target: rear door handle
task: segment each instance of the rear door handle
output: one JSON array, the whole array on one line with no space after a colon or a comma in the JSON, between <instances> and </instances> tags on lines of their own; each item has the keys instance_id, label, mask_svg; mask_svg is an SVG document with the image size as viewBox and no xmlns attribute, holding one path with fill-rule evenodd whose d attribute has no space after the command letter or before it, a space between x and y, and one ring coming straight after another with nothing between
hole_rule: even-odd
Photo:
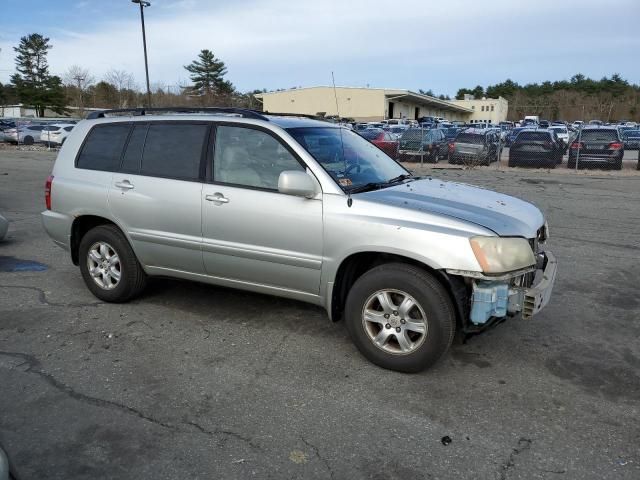
<instances>
[{"instance_id":1,"label":"rear door handle","mask_svg":"<svg viewBox=\"0 0 640 480\"><path fill-rule=\"evenodd\" d=\"M223 194L218 192L219 193L205 195L205 199L212 202L219 203L229 203L229 199L225 197L224 196Z\"/></svg>"},{"instance_id":2,"label":"rear door handle","mask_svg":"<svg viewBox=\"0 0 640 480\"><path fill-rule=\"evenodd\" d=\"M119 188L127 190L135 188L133 187L135 186L128 181L129 180L125 180L121 182L116 182L115 185L118 189Z\"/></svg>"}]
</instances>

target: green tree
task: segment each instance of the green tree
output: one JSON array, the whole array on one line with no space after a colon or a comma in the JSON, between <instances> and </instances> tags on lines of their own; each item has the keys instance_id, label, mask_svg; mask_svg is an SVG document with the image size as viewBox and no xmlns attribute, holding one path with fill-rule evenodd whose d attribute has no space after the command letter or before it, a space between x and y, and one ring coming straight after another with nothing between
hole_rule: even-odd
<instances>
[{"instance_id":1,"label":"green tree","mask_svg":"<svg viewBox=\"0 0 640 480\"><path fill-rule=\"evenodd\" d=\"M198 56L198 60L195 60L184 67L190 74L190 78L193 84L190 88L191 92L206 96L217 95L230 95L235 91L232 83L224 79L227 72L226 66L223 61L215 57L213 53L207 49L202 49Z\"/></svg>"},{"instance_id":2,"label":"green tree","mask_svg":"<svg viewBox=\"0 0 640 480\"><path fill-rule=\"evenodd\" d=\"M46 107L57 113L65 113L66 99L61 79L57 76L50 75L47 59L48 52L52 47L49 42L49 38L35 33L21 38L19 45L13 49L17 54L15 60L17 72L11 78L18 100L25 105L35 108L38 116L43 117Z\"/></svg>"}]
</instances>

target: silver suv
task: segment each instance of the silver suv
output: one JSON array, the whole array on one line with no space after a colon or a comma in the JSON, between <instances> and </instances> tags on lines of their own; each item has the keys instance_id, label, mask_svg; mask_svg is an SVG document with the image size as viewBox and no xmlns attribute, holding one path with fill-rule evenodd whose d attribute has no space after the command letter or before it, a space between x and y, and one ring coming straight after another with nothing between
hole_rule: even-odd
<instances>
[{"instance_id":1,"label":"silver suv","mask_svg":"<svg viewBox=\"0 0 640 480\"><path fill-rule=\"evenodd\" d=\"M60 151L46 186L46 210L41 214L45 228L56 244L69 251L89 290L104 302L125 302L141 293L149 276L168 276L292 298L323 306L332 320L344 319L356 347L373 363L397 371L416 372L434 364L448 349L456 331L466 335L477 333L517 313L528 319L547 304L557 271L554 256L539 249L549 234L542 213L530 203L480 188L414 175L352 130L309 118L268 115L242 109L206 109L200 112L151 110L96 112L75 127Z\"/></svg>"}]
</instances>

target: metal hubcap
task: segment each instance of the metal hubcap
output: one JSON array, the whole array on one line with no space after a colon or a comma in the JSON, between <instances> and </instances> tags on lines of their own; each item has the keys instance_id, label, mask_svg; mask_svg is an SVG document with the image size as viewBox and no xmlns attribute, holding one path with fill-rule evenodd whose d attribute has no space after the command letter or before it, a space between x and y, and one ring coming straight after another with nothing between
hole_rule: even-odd
<instances>
[{"instance_id":1,"label":"metal hubcap","mask_svg":"<svg viewBox=\"0 0 640 480\"><path fill-rule=\"evenodd\" d=\"M122 275L120 259L117 253L110 245L105 242L97 242L90 247L87 256L87 264L88 270L95 283L101 288L107 290L114 289L119 283Z\"/></svg>"},{"instance_id":2,"label":"metal hubcap","mask_svg":"<svg viewBox=\"0 0 640 480\"><path fill-rule=\"evenodd\" d=\"M367 299L362 314L362 323L365 331L370 340L379 348L385 352L400 355L409 354L421 346L426 337L428 328L427 319L423 309L412 296L399 290L385 289L376 292Z\"/></svg>"}]
</instances>

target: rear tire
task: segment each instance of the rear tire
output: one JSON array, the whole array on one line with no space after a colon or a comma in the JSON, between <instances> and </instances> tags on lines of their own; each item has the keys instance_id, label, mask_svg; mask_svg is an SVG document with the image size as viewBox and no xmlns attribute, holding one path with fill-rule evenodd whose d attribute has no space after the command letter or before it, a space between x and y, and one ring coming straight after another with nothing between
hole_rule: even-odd
<instances>
[{"instance_id":1,"label":"rear tire","mask_svg":"<svg viewBox=\"0 0 640 480\"><path fill-rule=\"evenodd\" d=\"M106 302L119 303L128 301L141 293L146 284L147 276L137 259L129 243L120 230L113 225L101 225L90 230L83 236L79 246L79 263L82 276L89 290L98 298Z\"/></svg>"},{"instance_id":2,"label":"rear tire","mask_svg":"<svg viewBox=\"0 0 640 480\"><path fill-rule=\"evenodd\" d=\"M30 136L26 136L25 138L24 136L23 143L25 145L33 145L34 143L34 138Z\"/></svg>"},{"instance_id":3,"label":"rear tire","mask_svg":"<svg viewBox=\"0 0 640 480\"><path fill-rule=\"evenodd\" d=\"M376 267L362 275L354 284L348 294L345 309L346 326L356 347L371 362L383 368L408 373L418 372L435 364L449 348L454 337L456 321L452 301L446 290L433 275L415 266L399 263L391 263ZM413 307L406 308L406 299L413 300ZM378 297L389 301L380 302Z\"/></svg>"}]
</instances>

